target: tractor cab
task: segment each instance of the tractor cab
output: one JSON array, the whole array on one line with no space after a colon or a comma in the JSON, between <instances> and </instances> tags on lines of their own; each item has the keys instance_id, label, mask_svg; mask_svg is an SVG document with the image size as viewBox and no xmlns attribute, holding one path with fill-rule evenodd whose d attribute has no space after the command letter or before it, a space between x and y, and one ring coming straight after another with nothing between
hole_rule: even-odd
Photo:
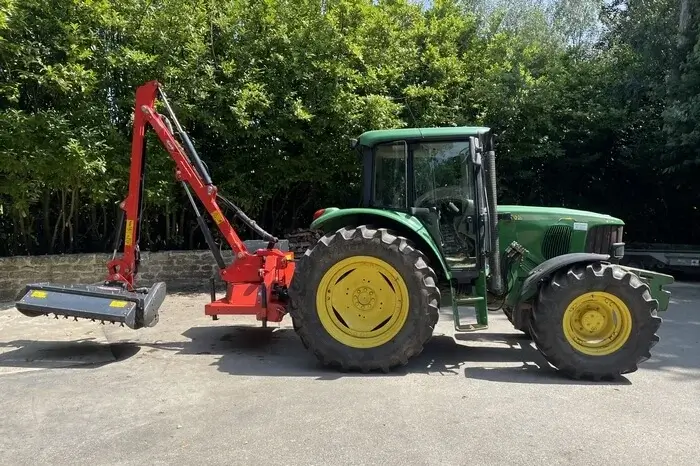
<instances>
[{"instance_id":1,"label":"tractor cab","mask_svg":"<svg viewBox=\"0 0 700 466\"><path fill-rule=\"evenodd\" d=\"M421 221L436 245L447 266L458 281L473 281L484 269L488 274L488 264L485 260L491 248L491 213L494 209L487 192L486 154L492 151L492 136L488 127L447 127L443 128L420 128L370 131L363 134L352 144L362 155L364 184L363 208L388 210L410 214Z\"/></svg>"}]
</instances>

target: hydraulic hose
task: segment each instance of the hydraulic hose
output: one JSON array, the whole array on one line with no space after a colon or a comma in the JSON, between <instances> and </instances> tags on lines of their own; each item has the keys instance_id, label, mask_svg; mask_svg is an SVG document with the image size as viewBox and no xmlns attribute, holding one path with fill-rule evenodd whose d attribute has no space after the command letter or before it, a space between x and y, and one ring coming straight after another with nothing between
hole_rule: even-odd
<instances>
[{"instance_id":1,"label":"hydraulic hose","mask_svg":"<svg viewBox=\"0 0 700 466\"><path fill-rule=\"evenodd\" d=\"M180 124L171 107L163 90L159 88L159 95L166 108L167 116L163 116L166 126L173 135L173 124L182 141L186 152L205 185L212 187L213 183L208 168L196 151L189 137ZM268 249L273 249L278 242L278 238L272 235L259 226L256 222L248 217L239 207L222 195L217 192L217 198L234 211L234 216L239 218L258 235L268 242ZM210 233L206 240L212 248L213 240ZM196 206L188 190L187 193L196 211ZM197 211L198 221L202 219Z\"/></svg>"},{"instance_id":2,"label":"hydraulic hose","mask_svg":"<svg viewBox=\"0 0 700 466\"><path fill-rule=\"evenodd\" d=\"M253 220L248 217L241 209L228 199L217 192L217 198L221 200L223 203L234 211L234 216L241 219L244 223L265 240L268 241L268 249L272 249L278 242L278 238L270 234L261 227Z\"/></svg>"},{"instance_id":3,"label":"hydraulic hose","mask_svg":"<svg viewBox=\"0 0 700 466\"><path fill-rule=\"evenodd\" d=\"M182 184L193 209L195 213L198 224L213 255L218 266L222 271L226 266L224 260L219 249L217 248L211 232L203 218L187 185L183 180Z\"/></svg>"},{"instance_id":4,"label":"hydraulic hose","mask_svg":"<svg viewBox=\"0 0 700 466\"><path fill-rule=\"evenodd\" d=\"M159 95L165 106L169 118L174 124L178 134L179 134L184 146L185 151L189 157L198 173L202 178L205 185L210 186L213 184L211 177L202 160L197 153L188 135L183 129L169 103L164 91L159 88ZM170 124L169 128L172 134L172 125Z\"/></svg>"}]
</instances>

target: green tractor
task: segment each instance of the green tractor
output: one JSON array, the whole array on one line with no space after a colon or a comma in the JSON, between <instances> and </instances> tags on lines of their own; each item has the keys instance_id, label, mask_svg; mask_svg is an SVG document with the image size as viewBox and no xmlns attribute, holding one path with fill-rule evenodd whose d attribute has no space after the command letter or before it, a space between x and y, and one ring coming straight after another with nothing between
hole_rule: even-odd
<instances>
[{"instance_id":1,"label":"green tractor","mask_svg":"<svg viewBox=\"0 0 700 466\"><path fill-rule=\"evenodd\" d=\"M492 131L485 127L448 127L367 131L351 143L363 159L363 200L361 208L324 208L315 213L311 228L322 232L320 240L299 259L289 291L291 315L295 329L305 346L325 365L351 370L388 372L421 353L439 320L439 309L450 299L457 333L488 329L489 303L496 303L516 328L526 333L550 364L569 377L601 380L636 371L659 339L657 332L662 320L656 313L667 310L670 294L663 286L674 282L671 276L620 266L619 261L624 254L623 221L610 216L570 209L497 205L496 164ZM458 307L473 307L476 322L462 323Z\"/></svg>"}]
</instances>

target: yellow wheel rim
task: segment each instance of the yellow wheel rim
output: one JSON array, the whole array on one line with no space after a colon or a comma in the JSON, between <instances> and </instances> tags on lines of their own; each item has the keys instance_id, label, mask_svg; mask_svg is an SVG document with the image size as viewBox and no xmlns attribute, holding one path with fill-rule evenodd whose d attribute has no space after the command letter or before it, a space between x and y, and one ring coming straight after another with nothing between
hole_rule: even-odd
<instances>
[{"instance_id":1,"label":"yellow wheel rim","mask_svg":"<svg viewBox=\"0 0 700 466\"><path fill-rule=\"evenodd\" d=\"M588 292L574 299L569 305L565 311L563 319L563 331L568 342L577 350L585 355L600 356L609 355L620 349L626 342L630 335L632 327L632 315L626 304L618 297L606 292Z\"/></svg>"},{"instance_id":2,"label":"yellow wheel rim","mask_svg":"<svg viewBox=\"0 0 700 466\"><path fill-rule=\"evenodd\" d=\"M409 307L409 297L406 283L396 269L383 260L368 256L354 256L338 262L329 269L322 278L318 288L316 301L319 318L326 331L335 339L344 345L356 348L371 348L383 345L395 337L403 327L407 319Z\"/></svg>"}]
</instances>

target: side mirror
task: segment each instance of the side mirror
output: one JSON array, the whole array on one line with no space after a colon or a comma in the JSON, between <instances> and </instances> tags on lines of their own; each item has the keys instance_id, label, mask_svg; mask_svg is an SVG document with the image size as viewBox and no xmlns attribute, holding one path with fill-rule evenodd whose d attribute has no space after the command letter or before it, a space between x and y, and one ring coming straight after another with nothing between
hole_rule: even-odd
<instances>
[{"instance_id":1,"label":"side mirror","mask_svg":"<svg viewBox=\"0 0 700 466\"><path fill-rule=\"evenodd\" d=\"M469 148L470 152L470 158L472 163L476 166L482 166L482 150L480 146L480 142L478 138L470 137L469 140L470 144Z\"/></svg>"}]
</instances>

